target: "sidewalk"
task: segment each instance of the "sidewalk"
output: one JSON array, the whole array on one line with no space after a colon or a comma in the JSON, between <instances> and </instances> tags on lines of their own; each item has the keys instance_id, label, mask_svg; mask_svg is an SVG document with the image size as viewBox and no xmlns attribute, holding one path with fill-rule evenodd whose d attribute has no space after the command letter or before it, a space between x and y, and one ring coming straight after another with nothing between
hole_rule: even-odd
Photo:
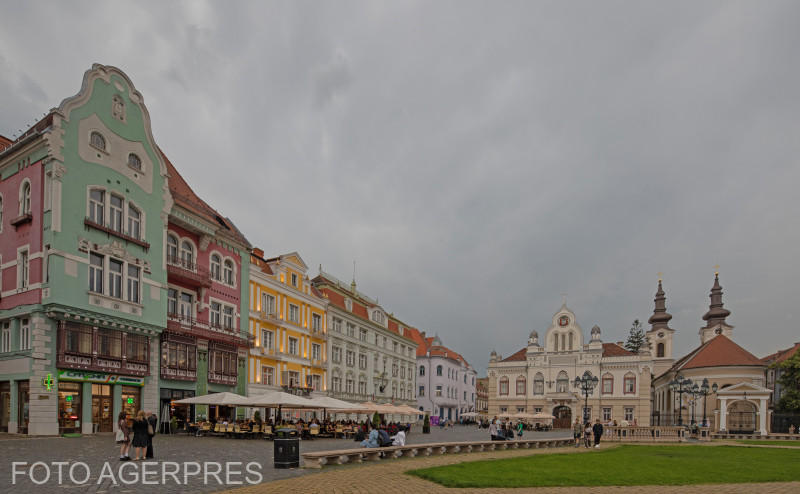
<instances>
[{"instance_id":1,"label":"sidewalk","mask_svg":"<svg viewBox=\"0 0 800 494\"><path fill-rule=\"evenodd\" d=\"M524 493L547 494L565 494L569 493L590 494L620 494L652 492L654 488L646 486L622 487L607 486L601 487L494 488L469 488L459 489L449 488L403 473L413 469L452 464L467 461L508 458L533 455L558 453L587 454L592 453L582 448L567 448L532 450L511 450L392 460L383 462L329 467L329 471L226 491L231 494L261 494L274 493L289 494L324 493L339 494L360 493L399 494L414 493L437 494L466 494L470 493L493 494L520 494ZM800 492L800 482L785 483L735 484L715 484L691 486L657 486L658 494L751 494L755 492L762 494L788 494Z\"/></svg>"}]
</instances>

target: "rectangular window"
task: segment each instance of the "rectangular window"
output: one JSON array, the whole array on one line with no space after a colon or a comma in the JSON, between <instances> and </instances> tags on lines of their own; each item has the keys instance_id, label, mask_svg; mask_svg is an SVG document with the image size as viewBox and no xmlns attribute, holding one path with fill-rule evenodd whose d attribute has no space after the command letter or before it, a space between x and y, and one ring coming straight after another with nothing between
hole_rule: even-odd
<instances>
[{"instance_id":1,"label":"rectangular window","mask_svg":"<svg viewBox=\"0 0 800 494\"><path fill-rule=\"evenodd\" d=\"M98 356L112 358L122 358L121 349L121 333L115 330L99 329L98 332Z\"/></svg>"},{"instance_id":2,"label":"rectangular window","mask_svg":"<svg viewBox=\"0 0 800 494\"><path fill-rule=\"evenodd\" d=\"M634 408L632 407L625 407L624 412L625 420L631 423L634 419Z\"/></svg>"},{"instance_id":3,"label":"rectangular window","mask_svg":"<svg viewBox=\"0 0 800 494\"><path fill-rule=\"evenodd\" d=\"M337 376L333 376L331 380L332 386L334 392L340 392L341 390L341 378Z\"/></svg>"},{"instance_id":4,"label":"rectangular window","mask_svg":"<svg viewBox=\"0 0 800 494\"><path fill-rule=\"evenodd\" d=\"M289 371L288 373L289 385L292 386L298 386L300 385L299 372L295 371Z\"/></svg>"},{"instance_id":5,"label":"rectangular window","mask_svg":"<svg viewBox=\"0 0 800 494\"><path fill-rule=\"evenodd\" d=\"M10 322L4 322L3 325L2 334L0 337L0 352L11 352L11 339ZM91 348L89 351L91 352Z\"/></svg>"},{"instance_id":6,"label":"rectangular window","mask_svg":"<svg viewBox=\"0 0 800 494\"><path fill-rule=\"evenodd\" d=\"M420 397L424 397L425 395L425 387L421 385L420 384L418 391L418 396Z\"/></svg>"},{"instance_id":7,"label":"rectangular window","mask_svg":"<svg viewBox=\"0 0 800 494\"><path fill-rule=\"evenodd\" d=\"M223 328L230 330L234 329L234 308L231 306L224 306L223 311Z\"/></svg>"},{"instance_id":8,"label":"rectangular window","mask_svg":"<svg viewBox=\"0 0 800 494\"><path fill-rule=\"evenodd\" d=\"M359 354L359 369L364 370L367 368L367 358L366 354Z\"/></svg>"},{"instance_id":9,"label":"rectangular window","mask_svg":"<svg viewBox=\"0 0 800 494\"><path fill-rule=\"evenodd\" d=\"M322 328L322 317L318 314L312 314L312 331L317 332L321 332Z\"/></svg>"},{"instance_id":10,"label":"rectangular window","mask_svg":"<svg viewBox=\"0 0 800 494\"><path fill-rule=\"evenodd\" d=\"M366 381L359 381L358 388L358 390L359 394L364 395L367 393L367 385Z\"/></svg>"},{"instance_id":11,"label":"rectangular window","mask_svg":"<svg viewBox=\"0 0 800 494\"><path fill-rule=\"evenodd\" d=\"M310 383L310 385L313 390L317 391L321 390L321 376L316 374L311 376Z\"/></svg>"},{"instance_id":12,"label":"rectangular window","mask_svg":"<svg viewBox=\"0 0 800 494\"><path fill-rule=\"evenodd\" d=\"M89 210L89 217L91 221L97 224L105 226L104 221L105 197L105 191L95 189L90 191Z\"/></svg>"},{"instance_id":13,"label":"rectangular window","mask_svg":"<svg viewBox=\"0 0 800 494\"><path fill-rule=\"evenodd\" d=\"M351 367L355 365L355 352L347 349L346 354L346 365Z\"/></svg>"},{"instance_id":14,"label":"rectangular window","mask_svg":"<svg viewBox=\"0 0 800 494\"><path fill-rule=\"evenodd\" d=\"M442 387L441 385L437 385L436 388L436 397L441 397L442 395Z\"/></svg>"},{"instance_id":15,"label":"rectangular window","mask_svg":"<svg viewBox=\"0 0 800 494\"><path fill-rule=\"evenodd\" d=\"M210 316L209 314L210 321L210 325L217 328L221 327L221 304L217 302L212 301L210 304Z\"/></svg>"},{"instance_id":16,"label":"rectangular window","mask_svg":"<svg viewBox=\"0 0 800 494\"><path fill-rule=\"evenodd\" d=\"M298 340L295 338L289 337L288 340L288 353L293 355L297 355L298 353Z\"/></svg>"},{"instance_id":17,"label":"rectangular window","mask_svg":"<svg viewBox=\"0 0 800 494\"><path fill-rule=\"evenodd\" d=\"M128 361L142 363L147 363L149 359L148 350L148 338L144 335L129 334L126 335L126 357Z\"/></svg>"},{"instance_id":18,"label":"rectangular window","mask_svg":"<svg viewBox=\"0 0 800 494\"><path fill-rule=\"evenodd\" d=\"M352 394L354 391L354 380L349 378L347 379L346 380L346 389L345 387L346 392Z\"/></svg>"},{"instance_id":19,"label":"rectangular window","mask_svg":"<svg viewBox=\"0 0 800 494\"><path fill-rule=\"evenodd\" d=\"M103 281L104 257L94 253L90 253L89 280L89 290L96 293L103 293Z\"/></svg>"},{"instance_id":20,"label":"rectangular window","mask_svg":"<svg viewBox=\"0 0 800 494\"><path fill-rule=\"evenodd\" d=\"M352 323L347 323L347 335L351 337L354 337L355 333L355 325L351 324Z\"/></svg>"},{"instance_id":21,"label":"rectangular window","mask_svg":"<svg viewBox=\"0 0 800 494\"><path fill-rule=\"evenodd\" d=\"M626 376L624 379L624 393L627 394L635 394L635 377L631 376Z\"/></svg>"},{"instance_id":22,"label":"rectangular window","mask_svg":"<svg viewBox=\"0 0 800 494\"><path fill-rule=\"evenodd\" d=\"M525 395L526 391L526 383L524 379L517 379L516 382L516 394L519 395Z\"/></svg>"},{"instance_id":23,"label":"rectangular window","mask_svg":"<svg viewBox=\"0 0 800 494\"><path fill-rule=\"evenodd\" d=\"M168 290L168 314L173 315L178 313L177 290L170 288Z\"/></svg>"},{"instance_id":24,"label":"rectangular window","mask_svg":"<svg viewBox=\"0 0 800 494\"><path fill-rule=\"evenodd\" d=\"M179 311L181 318L187 320L191 320L193 316L193 295L189 293L181 292L180 294Z\"/></svg>"},{"instance_id":25,"label":"rectangular window","mask_svg":"<svg viewBox=\"0 0 800 494\"><path fill-rule=\"evenodd\" d=\"M333 330L337 332L341 333L342 320L337 318L333 318Z\"/></svg>"},{"instance_id":26,"label":"rectangular window","mask_svg":"<svg viewBox=\"0 0 800 494\"><path fill-rule=\"evenodd\" d=\"M67 325L64 330L65 332L65 351L73 354L88 355L92 355L92 332L91 328L84 326L79 326Z\"/></svg>"},{"instance_id":27,"label":"rectangular window","mask_svg":"<svg viewBox=\"0 0 800 494\"><path fill-rule=\"evenodd\" d=\"M292 286L297 287L297 282L298 278L296 274L292 273L291 276L291 282Z\"/></svg>"},{"instance_id":28,"label":"rectangular window","mask_svg":"<svg viewBox=\"0 0 800 494\"><path fill-rule=\"evenodd\" d=\"M609 407L604 407L603 410L603 421L610 421L612 417L612 409Z\"/></svg>"},{"instance_id":29,"label":"rectangular window","mask_svg":"<svg viewBox=\"0 0 800 494\"><path fill-rule=\"evenodd\" d=\"M609 377L604 377L602 381L602 393L605 394L613 394L613 378Z\"/></svg>"},{"instance_id":30,"label":"rectangular window","mask_svg":"<svg viewBox=\"0 0 800 494\"><path fill-rule=\"evenodd\" d=\"M321 360L321 345L314 343L312 343L312 359L317 361Z\"/></svg>"},{"instance_id":31,"label":"rectangular window","mask_svg":"<svg viewBox=\"0 0 800 494\"><path fill-rule=\"evenodd\" d=\"M124 202L122 198L111 193L110 200L110 228L115 231L122 232L123 224L122 217L123 219L123 204Z\"/></svg>"},{"instance_id":32,"label":"rectangular window","mask_svg":"<svg viewBox=\"0 0 800 494\"><path fill-rule=\"evenodd\" d=\"M122 298L122 284L123 262L115 259L109 259L109 275L108 279L109 285L109 291L108 295L115 298Z\"/></svg>"},{"instance_id":33,"label":"rectangular window","mask_svg":"<svg viewBox=\"0 0 800 494\"><path fill-rule=\"evenodd\" d=\"M264 294L262 298L263 298L262 303L262 310L268 314L275 315L275 297L268 294Z\"/></svg>"},{"instance_id":34,"label":"rectangular window","mask_svg":"<svg viewBox=\"0 0 800 494\"><path fill-rule=\"evenodd\" d=\"M262 348L272 349L274 346L274 333L271 331L262 328Z\"/></svg>"},{"instance_id":35,"label":"rectangular window","mask_svg":"<svg viewBox=\"0 0 800 494\"><path fill-rule=\"evenodd\" d=\"M296 305L290 304L289 307L289 320L292 322L299 323L299 307Z\"/></svg>"},{"instance_id":36,"label":"rectangular window","mask_svg":"<svg viewBox=\"0 0 800 494\"><path fill-rule=\"evenodd\" d=\"M140 269L136 266L128 265L127 292L127 300L134 303L139 303L140 299L140 281L139 277L140 273Z\"/></svg>"},{"instance_id":37,"label":"rectangular window","mask_svg":"<svg viewBox=\"0 0 800 494\"><path fill-rule=\"evenodd\" d=\"M29 286L29 254L27 249L20 251L19 256L19 270L18 287L24 289Z\"/></svg>"},{"instance_id":38,"label":"rectangular window","mask_svg":"<svg viewBox=\"0 0 800 494\"><path fill-rule=\"evenodd\" d=\"M270 385L270 386L274 384L274 368L272 367L262 366L262 383L265 385Z\"/></svg>"},{"instance_id":39,"label":"rectangular window","mask_svg":"<svg viewBox=\"0 0 800 494\"><path fill-rule=\"evenodd\" d=\"M362 328L360 331L359 337L360 341L366 342L368 333L367 330Z\"/></svg>"},{"instance_id":40,"label":"rectangular window","mask_svg":"<svg viewBox=\"0 0 800 494\"><path fill-rule=\"evenodd\" d=\"M29 319L21 319L20 334L20 350L28 350L31 348L30 333Z\"/></svg>"},{"instance_id":41,"label":"rectangular window","mask_svg":"<svg viewBox=\"0 0 800 494\"><path fill-rule=\"evenodd\" d=\"M499 381L499 394L502 395L508 395L509 391L508 389L509 385L508 380L504 378Z\"/></svg>"},{"instance_id":42,"label":"rectangular window","mask_svg":"<svg viewBox=\"0 0 800 494\"><path fill-rule=\"evenodd\" d=\"M341 348L337 346L333 346L332 348L332 352L331 356L334 363L341 363Z\"/></svg>"}]
</instances>

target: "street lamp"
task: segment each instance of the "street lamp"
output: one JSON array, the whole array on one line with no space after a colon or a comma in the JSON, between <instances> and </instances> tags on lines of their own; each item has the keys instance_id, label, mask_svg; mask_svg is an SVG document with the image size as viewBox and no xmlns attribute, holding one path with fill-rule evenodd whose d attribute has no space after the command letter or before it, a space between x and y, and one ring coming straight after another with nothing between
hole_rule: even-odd
<instances>
[{"instance_id":1,"label":"street lamp","mask_svg":"<svg viewBox=\"0 0 800 494\"><path fill-rule=\"evenodd\" d=\"M704 378L702 384L700 388L700 395L704 396L703 419L703 426L705 427L707 423L706 412L706 407L707 397L711 392L716 393L718 389L717 383L713 383L713 385L709 388L709 383L707 378Z\"/></svg>"},{"instance_id":2,"label":"street lamp","mask_svg":"<svg viewBox=\"0 0 800 494\"><path fill-rule=\"evenodd\" d=\"M588 370L583 373L582 377L575 377L574 384L575 388L581 391L585 398L584 411L584 423L589 422L590 418L588 412L588 398L598 384L599 380L597 376L593 376Z\"/></svg>"},{"instance_id":3,"label":"street lamp","mask_svg":"<svg viewBox=\"0 0 800 494\"><path fill-rule=\"evenodd\" d=\"M682 393L691 393L693 384L694 384L692 380L688 378L684 378L682 375L678 375L674 380L669 383L669 386L673 393L677 392L679 396L678 401L678 425L682 427Z\"/></svg>"}]
</instances>

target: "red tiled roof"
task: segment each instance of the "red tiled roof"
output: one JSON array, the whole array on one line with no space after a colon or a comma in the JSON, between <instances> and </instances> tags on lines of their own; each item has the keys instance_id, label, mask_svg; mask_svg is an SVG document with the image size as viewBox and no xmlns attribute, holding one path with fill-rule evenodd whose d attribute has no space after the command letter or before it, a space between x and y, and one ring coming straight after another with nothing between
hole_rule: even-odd
<instances>
[{"instance_id":1,"label":"red tiled roof","mask_svg":"<svg viewBox=\"0 0 800 494\"><path fill-rule=\"evenodd\" d=\"M603 352L602 357L634 356L635 354L627 350L623 347L616 343L603 343Z\"/></svg>"},{"instance_id":2,"label":"red tiled roof","mask_svg":"<svg viewBox=\"0 0 800 494\"><path fill-rule=\"evenodd\" d=\"M187 183L168 158L163 151L159 150L167 166L169 177L168 181L170 191L175 203L201 217L213 224L222 227L219 231L249 247L249 242L233 223L229 219L224 217L199 197Z\"/></svg>"},{"instance_id":3,"label":"red tiled roof","mask_svg":"<svg viewBox=\"0 0 800 494\"><path fill-rule=\"evenodd\" d=\"M501 360L501 362L505 362L524 361L526 360L526 356L527 348L523 348L506 358Z\"/></svg>"},{"instance_id":4,"label":"red tiled roof","mask_svg":"<svg viewBox=\"0 0 800 494\"><path fill-rule=\"evenodd\" d=\"M2 135L0 135L0 151L11 145L13 141L9 139Z\"/></svg>"},{"instance_id":5,"label":"red tiled roof","mask_svg":"<svg viewBox=\"0 0 800 494\"><path fill-rule=\"evenodd\" d=\"M781 350L761 359L761 362L766 365L770 365L782 362L792 357L795 353L800 352L800 341L791 347L787 349Z\"/></svg>"},{"instance_id":6,"label":"red tiled roof","mask_svg":"<svg viewBox=\"0 0 800 494\"><path fill-rule=\"evenodd\" d=\"M759 359L724 335L718 335L700 346L676 362L669 371L675 371L686 369L709 367L734 366L762 366L765 364Z\"/></svg>"},{"instance_id":7,"label":"red tiled roof","mask_svg":"<svg viewBox=\"0 0 800 494\"><path fill-rule=\"evenodd\" d=\"M424 333L415 328L407 328L407 336L418 344L416 354L418 357L435 356L451 359L469 366L468 362L458 353L445 346L437 345L433 345L434 337L430 337L424 336Z\"/></svg>"}]
</instances>

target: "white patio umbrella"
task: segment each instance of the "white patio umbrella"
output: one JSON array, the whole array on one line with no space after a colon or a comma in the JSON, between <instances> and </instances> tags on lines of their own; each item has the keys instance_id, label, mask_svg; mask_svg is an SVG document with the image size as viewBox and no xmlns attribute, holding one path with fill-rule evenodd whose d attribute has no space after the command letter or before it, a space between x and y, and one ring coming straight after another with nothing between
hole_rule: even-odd
<instances>
[{"instance_id":1,"label":"white patio umbrella","mask_svg":"<svg viewBox=\"0 0 800 494\"><path fill-rule=\"evenodd\" d=\"M296 409L319 409L324 408L312 400L295 395L279 391L271 391L260 395L249 397L241 406L273 408L276 407L282 407Z\"/></svg>"},{"instance_id":2,"label":"white patio umbrella","mask_svg":"<svg viewBox=\"0 0 800 494\"><path fill-rule=\"evenodd\" d=\"M532 416L533 419L538 420L552 420L556 418L552 415L545 413L537 413Z\"/></svg>"},{"instance_id":3,"label":"white patio umbrella","mask_svg":"<svg viewBox=\"0 0 800 494\"><path fill-rule=\"evenodd\" d=\"M222 392L218 393L214 393L177 400L174 403L181 404L209 405L228 406L247 406L248 397L229 392Z\"/></svg>"}]
</instances>

